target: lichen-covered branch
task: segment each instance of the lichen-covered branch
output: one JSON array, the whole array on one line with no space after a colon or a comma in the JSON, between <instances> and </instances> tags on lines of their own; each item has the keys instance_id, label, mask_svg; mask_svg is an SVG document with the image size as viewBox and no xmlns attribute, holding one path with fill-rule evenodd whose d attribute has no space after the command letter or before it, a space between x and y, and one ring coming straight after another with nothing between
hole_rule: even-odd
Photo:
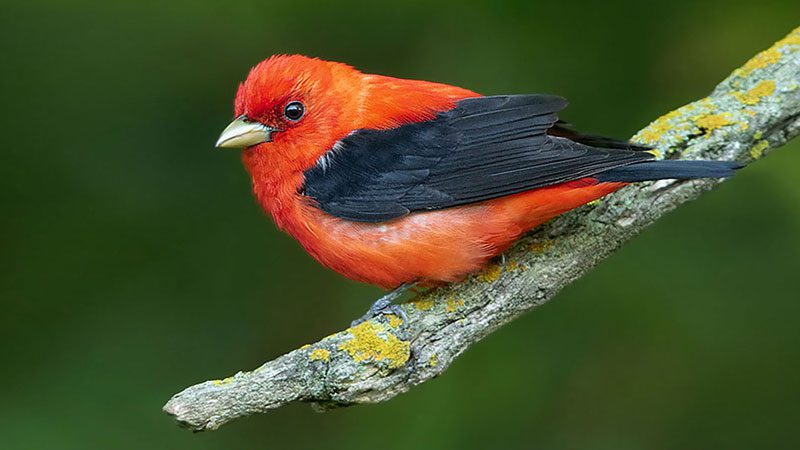
<instances>
[{"instance_id":1,"label":"lichen-covered branch","mask_svg":"<svg viewBox=\"0 0 800 450\"><path fill-rule=\"evenodd\" d=\"M467 348L507 322L552 298L559 290L588 272L592 267L661 216L715 186L722 180L699 180L684 182L666 180L624 188L599 202L565 214L521 239L505 256L504 260L463 282L427 292L403 306L407 320L392 315L375 318L288 353L249 372L241 372L229 378L201 383L176 394L163 408L183 425L194 430L211 430L239 417L267 411L293 401L311 402L321 408L384 401L442 373ZM682 107L659 118L637 134L633 140L654 146L665 157L735 160L749 164L800 133L800 27L770 48L759 54L721 83L708 97Z\"/></svg>"}]
</instances>

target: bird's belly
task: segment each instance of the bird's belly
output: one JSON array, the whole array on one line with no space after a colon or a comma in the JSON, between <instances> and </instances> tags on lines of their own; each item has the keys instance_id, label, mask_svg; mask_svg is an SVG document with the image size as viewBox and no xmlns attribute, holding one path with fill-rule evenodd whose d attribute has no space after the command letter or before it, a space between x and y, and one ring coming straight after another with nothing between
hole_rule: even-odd
<instances>
[{"instance_id":1,"label":"bird's belly","mask_svg":"<svg viewBox=\"0 0 800 450\"><path fill-rule=\"evenodd\" d=\"M417 281L428 282L454 281L473 271L478 270L485 261L493 256L493 251L477 225L480 216L487 214L486 207L471 206L466 208L418 213L384 223L360 223L343 221L315 209L313 220L316 238L305 242L299 239L312 256L328 267L354 280L378 285L385 288L393 288L405 282Z\"/></svg>"},{"instance_id":2,"label":"bird's belly","mask_svg":"<svg viewBox=\"0 0 800 450\"><path fill-rule=\"evenodd\" d=\"M304 226L300 228L288 227L288 231L321 263L349 278L389 289L406 282L418 282L429 285L458 280L486 265L490 259L506 249L524 232L564 212L619 189L621 183L590 183L578 181L527 192L471 205L435 211L413 213L407 216L383 223L349 222L329 215L316 208L308 207L302 213Z\"/></svg>"}]
</instances>

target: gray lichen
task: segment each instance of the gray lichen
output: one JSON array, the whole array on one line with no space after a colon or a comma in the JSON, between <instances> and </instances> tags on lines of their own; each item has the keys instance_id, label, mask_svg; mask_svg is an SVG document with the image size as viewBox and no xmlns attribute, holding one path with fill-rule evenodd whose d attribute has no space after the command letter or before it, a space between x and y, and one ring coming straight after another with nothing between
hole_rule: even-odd
<instances>
[{"instance_id":1,"label":"gray lichen","mask_svg":"<svg viewBox=\"0 0 800 450\"><path fill-rule=\"evenodd\" d=\"M659 217L714 187L722 180L696 180L689 182L664 181L625 188L592 205L585 206L564 215L527 235L505 254L504 263L495 264L466 281L430 291L403 306L407 321L393 315L373 319L288 353L249 372L241 372L223 380L209 381L190 387L172 397L163 409L183 425L194 430L212 430L238 417L264 412L294 401L310 402L323 409L353 404L385 401L442 373L468 347L521 314L551 299L560 289L587 273L590 269ZM722 82L709 96L660 117L634 136L634 140L656 147L661 157L734 160L747 164L762 157L800 133L800 27L769 49L760 53Z\"/></svg>"}]
</instances>

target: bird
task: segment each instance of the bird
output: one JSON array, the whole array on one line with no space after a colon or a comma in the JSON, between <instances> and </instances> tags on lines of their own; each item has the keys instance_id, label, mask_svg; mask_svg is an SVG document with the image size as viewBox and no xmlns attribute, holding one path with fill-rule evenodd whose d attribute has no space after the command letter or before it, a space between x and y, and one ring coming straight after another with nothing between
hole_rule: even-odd
<instances>
[{"instance_id":1,"label":"bird","mask_svg":"<svg viewBox=\"0 0 800 450\"><path fill-rule=\"evenodd\" d=\"M683 160L657 160L651 148L626 141L579 132L557 116L568 104L562 96L544 94L482 95L464 88L441 83L364 73L349 65L301 55L274 55L254 66L239 85L234 99L234 119L221 133L215 147L239 149L257 201L279 228L293 237L316 261L352 280L381 287L390 292L373 304L362 320L392 309L394 300L409 287L430 287L458 281L485 267L526 232L563 213L600 198L631 183L664 179L725 178L741 166L731 161Z\"/></svg>"}]
</instances>

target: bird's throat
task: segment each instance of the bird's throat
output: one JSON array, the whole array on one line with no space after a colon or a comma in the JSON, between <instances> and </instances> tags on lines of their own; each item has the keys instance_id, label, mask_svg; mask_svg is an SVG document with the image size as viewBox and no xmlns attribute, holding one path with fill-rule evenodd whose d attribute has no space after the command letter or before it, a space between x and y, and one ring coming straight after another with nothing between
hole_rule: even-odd
<instances>
[{"instance_id":1,"label":"bird's throat","mask_svg":"<svg viewBox=\"0 0 800 450\"><path fill-rule=\"evenodd\" d=\"M246 169L251 176L253 192L259 204L273 219L278 227L286 231L290 228L294 228L298 213L298 209L302 201L298 192L303 182L303 172L294 168L287 167L277 158L270 158L259 152L248 151L243 152L243 162Z\"/></svg>"}]
</instances>

